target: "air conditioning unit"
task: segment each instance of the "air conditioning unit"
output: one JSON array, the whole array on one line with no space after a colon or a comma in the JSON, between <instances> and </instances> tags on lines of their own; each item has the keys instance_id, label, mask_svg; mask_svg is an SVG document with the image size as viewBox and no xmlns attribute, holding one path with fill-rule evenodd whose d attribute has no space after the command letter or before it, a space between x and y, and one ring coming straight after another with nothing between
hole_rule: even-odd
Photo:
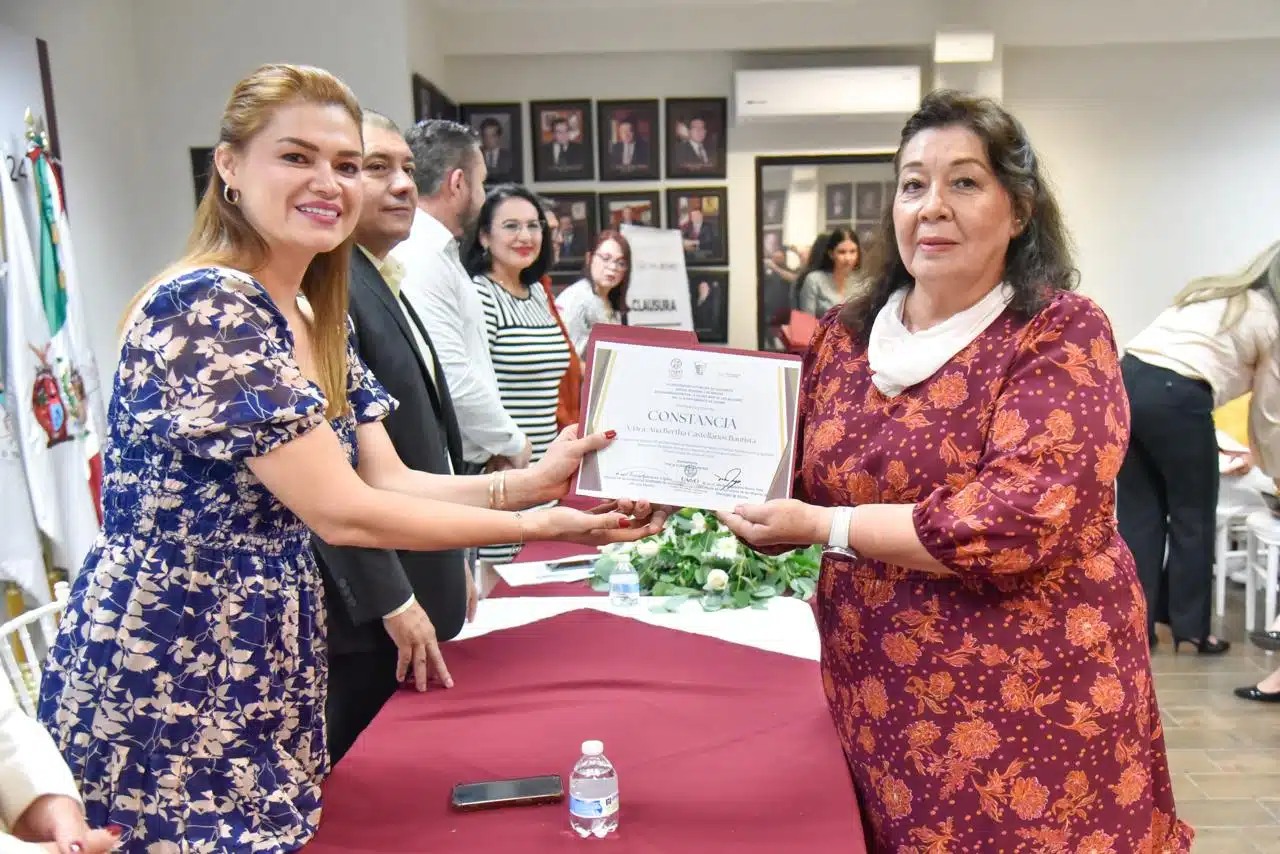
<instances>
[{"instance_id":1,"label":"air conditioning unit","mask_svg":"<svg viewBox=\"0 0 1280 854\"><path fill-rule=\"evenodd\" d=\"M804 68L760 70L740 70L735 73L736 118L738 122L886 115L908 115L918 108L922 95L921 68L912 66L886 67Z\"/></svg>"}]
</instances>

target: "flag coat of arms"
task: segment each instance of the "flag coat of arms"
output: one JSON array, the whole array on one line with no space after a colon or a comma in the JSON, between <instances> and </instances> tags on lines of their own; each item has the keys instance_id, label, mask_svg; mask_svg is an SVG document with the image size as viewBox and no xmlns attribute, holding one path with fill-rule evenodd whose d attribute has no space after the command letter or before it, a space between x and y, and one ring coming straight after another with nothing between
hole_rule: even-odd
<instances>
[{"instance_id":1,"label":"flag coat of arms","mask_svg":"<svg viewBox=\"0 0 1280 854\"><path fill-rule=\"evenodd\" d=\"M13 182L0 180L4 212L4 241L7 266L6 289L6 388L36 523L49 539L54 563L74 577L99 530L100 520L96 489L101 477L102 414L98 389L97 370L87 343L61 193L53 170L40 148L33 148L29 155L37 219L34 242L27 228L21 198ZM38 247L39 261L32 254Z\"/></svg>"}]
</instances>

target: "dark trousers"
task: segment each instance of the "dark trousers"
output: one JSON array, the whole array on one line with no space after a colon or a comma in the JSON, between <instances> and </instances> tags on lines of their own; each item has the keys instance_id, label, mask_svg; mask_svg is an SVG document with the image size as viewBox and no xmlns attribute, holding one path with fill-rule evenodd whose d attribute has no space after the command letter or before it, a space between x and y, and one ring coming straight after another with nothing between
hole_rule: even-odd
<instances>
[{"instance_id":1,"label":"dark trousers","mask_svg":"<svg viewBox=\"0 0 1280 854\"><path fill-rule=\"evenodd\" d=\"M383 706L399 687L395 677L397 654L394 646L388 639L386 644L379 643L377 650L342 653L330 656L328 696L326 707L326 726L331 765L335 765L346 754L360 734L369 726Z\"/></svg>"},{"instance_id":2,"label":"dark trousers","mask_svg":"<svg viewBox=\"0 0 1280 854\"><path fill-rule=\"evenodd\" d=\"M1117 482L1117 513L1120 533L1134 555L1147 602L1149 634L1155 622L1167 622L1176 638L1201 639L1210 635L1211 602L1219 473L1217 442L1212 415L1214 403L1210 386L1127 355L1122 362L1123 378L1131 408L1131 439Z\"/></svg>"}]
</instances>

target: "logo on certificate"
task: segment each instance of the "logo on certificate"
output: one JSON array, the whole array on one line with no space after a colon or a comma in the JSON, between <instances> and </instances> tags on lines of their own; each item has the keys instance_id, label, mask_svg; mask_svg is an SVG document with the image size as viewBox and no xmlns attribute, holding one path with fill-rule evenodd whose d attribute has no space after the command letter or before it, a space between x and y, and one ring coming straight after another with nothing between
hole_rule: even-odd
<instances>
[{"instance_id":1,"label":"logo on certificate","mask_svg":"<svg viewBox=\"0 0 1280 854\"><path fill-rule=\"evenodd\" d=\"M689 464L684 467L684 478L689 481L696 479L698 472L697 465Z\"/></svg>"},{"instance_id":2,"label":"logo on certificate","mask_svg":"<svg viewBox=\"0 0 1280 854\"><path fill-rule=\"evenodd\" d=\"M673 379L680 379L683 374L683 367L682 362L679 358L675 358L670 362L669 376Z\"/></svg>"},{"instance_id":3,"label":"logo on certificate","mask_svg":"<svg viewBox=\"0 0 1280 854\"><path fill-rule=\"evenodd\" d=\"M707 366L705 362L695 362L695 371L698 376L704 376Z\"/></svg>"}]
</instances>

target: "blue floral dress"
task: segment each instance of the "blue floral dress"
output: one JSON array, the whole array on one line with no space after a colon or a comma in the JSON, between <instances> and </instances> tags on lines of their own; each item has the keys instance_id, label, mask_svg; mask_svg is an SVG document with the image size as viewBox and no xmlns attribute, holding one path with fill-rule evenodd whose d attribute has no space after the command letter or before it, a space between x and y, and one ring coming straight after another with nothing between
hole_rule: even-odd
<instances>
[{"instance_id":1,"label":"blue floral dress","mask_svg":"<svg viewBox=\"0 0 1280 854\"><path fill-rule=\"evenodd\" d=\"M326 400L297 366L286 321L262 287L245 274L221 268L193 271L157 286L126 333L111 399L103 494L105 525L77 580L42 682L38 717L53 734L81 787L91 826L122 825L124 851L145 854L177 852L284 852L299 849L314 833L320 814L320 783L327 770L324 717L327 670L322 582L309 549L309 529L262 485L245 464L322 423ZM349 413L330 422L354 466L356 424L384 418L395 404L349 348Z\"/></svg>"}]
</instances>

